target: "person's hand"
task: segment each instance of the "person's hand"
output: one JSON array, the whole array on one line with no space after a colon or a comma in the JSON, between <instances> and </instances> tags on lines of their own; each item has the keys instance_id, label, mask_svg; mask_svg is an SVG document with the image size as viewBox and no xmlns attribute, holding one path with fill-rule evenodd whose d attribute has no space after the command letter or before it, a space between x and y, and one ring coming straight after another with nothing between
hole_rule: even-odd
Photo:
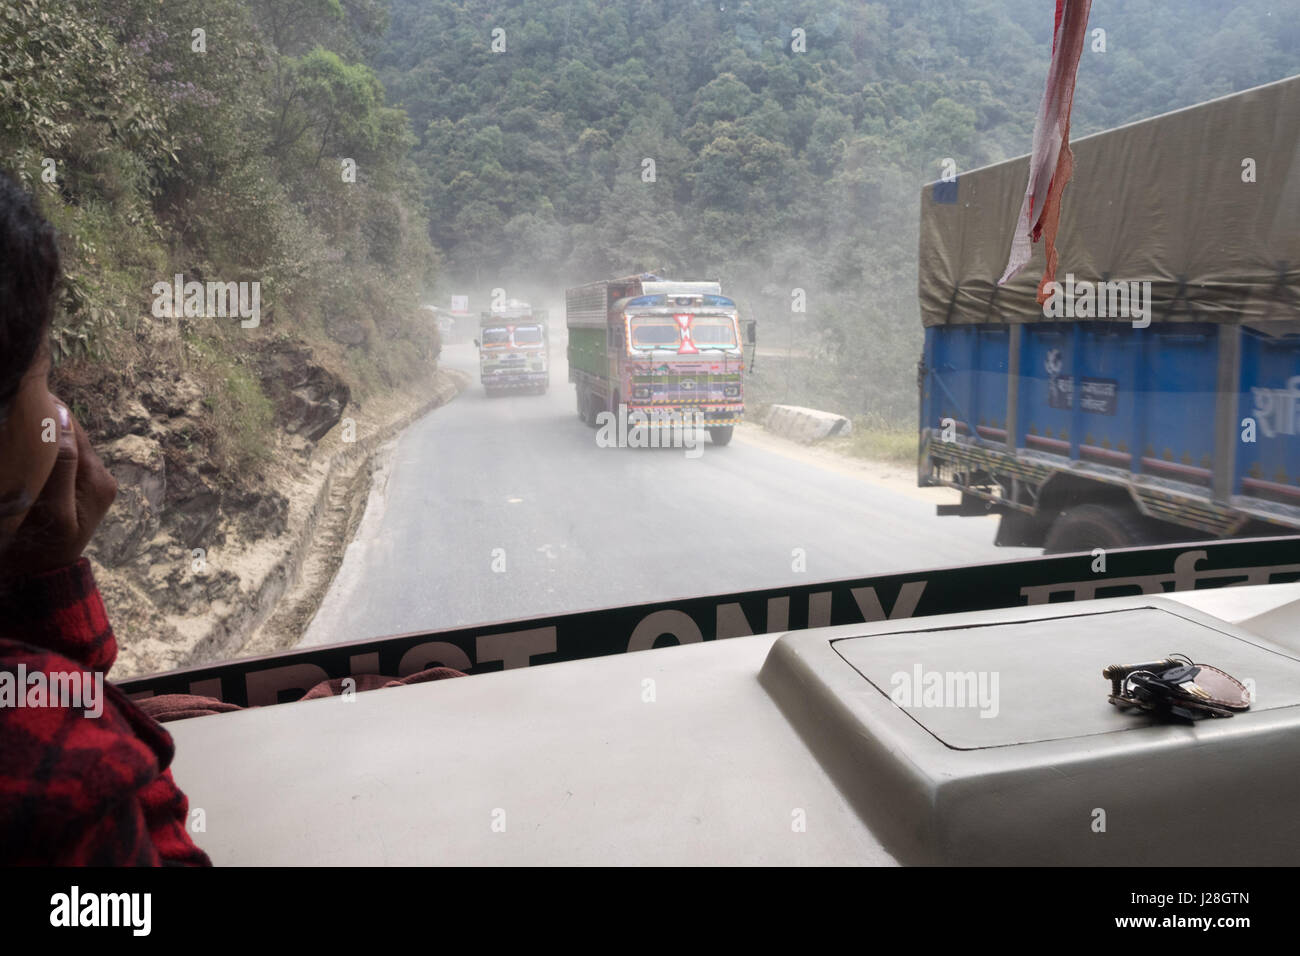
<instances>
[{"instance_id":1,"label":"person's hand","mask_svg":"<svg viewBox=\"0 0 1300 956\"><path fill-rule=\"evenodd\" d=\"M59 448L54 466L44 486L0 559L0 576L11 579L30 576L72 564L76 562L116 496L117 483L90 445L87 436L65 405L56 400L59 425Z\"/></svg>"}]
</instances>

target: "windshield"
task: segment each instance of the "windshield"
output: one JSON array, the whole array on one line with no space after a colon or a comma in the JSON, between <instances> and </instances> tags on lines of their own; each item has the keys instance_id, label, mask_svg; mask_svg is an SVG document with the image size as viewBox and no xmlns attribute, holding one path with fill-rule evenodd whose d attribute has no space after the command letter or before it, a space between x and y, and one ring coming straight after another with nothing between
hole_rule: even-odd
<instances>
[{"instance_id":1,"label":"windshield","mask_svg":"<svg viewBox=\"0 0 1300 956\"><path fill-rule=\"evenodd\" d=\"M736 347L735 325L730 318L722 317L696 316L692 323L692 338L697 345L702 347L708 345L713 346Z\"/></svg>"},{"instance_id":2,"label":"windshield","mask_svg":"<svg viewBox=\"0 0 1300 956\"><path fill-rule=\"evenodd\" d=\"M1017 561L1073 552L1114 574L1123 549L1300 533L1300 35L1293 6L1271 0L1094 0L1071 97L1053 96L1038 135L1055 29L1051 2L760 1L699 3L443 0L221 0L210 23L197 3L16 1L0 14L0 169L39 206L59 244L60 275L40 303L0 284L0 559L54 467L45 395L13 397L48 355L50 392L68 407L121 489L86 550L120 635L114 678L385 637L532 620L597 608L748 594L699 623L699 638L908 616L935 596L896 585L822 599L820 583L988 564L1019 575ZM493 670L558 659L542 633L529 653L465 639L455 669ZM672 630L621 636L621 649L695 640ZM678 444L637 445L654 428ZM8 424L25 409L38 411L26 431ZM320 661L370 660L368 647ZM651 411L675 427L628 422Z\"/></svg>"},{"instance_id":3,"label":"windshield","mask_svg":"<svg viewBox=\"0 0 1300 956\"><path fill-rule=\"evenodd\" d=\"M678 325L669 317L632 317L629 322L631 330L631 343L634 348L659 348L677 350L680 343L680 334Z\"/></svg>"}]
</instances>

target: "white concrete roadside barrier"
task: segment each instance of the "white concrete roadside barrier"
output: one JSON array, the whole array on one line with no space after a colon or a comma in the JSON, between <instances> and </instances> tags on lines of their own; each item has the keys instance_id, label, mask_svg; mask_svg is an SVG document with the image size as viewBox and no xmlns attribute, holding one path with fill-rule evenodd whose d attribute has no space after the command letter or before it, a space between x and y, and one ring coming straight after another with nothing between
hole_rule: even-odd
<instances>
[{"instance_id":1,"label":"white concrete roadside barrier","mask_svg":"<svg viewBox=\"0 0 1300 956\"><path fill-rule=\"evenodd\" d=\"M768 408L763 421L765 427L776 434L804 443L810 443L831 437L840 437L850 434L853 425L849 419L841 415L800 406L773 405Z\"/></svg>"}]
</instances>

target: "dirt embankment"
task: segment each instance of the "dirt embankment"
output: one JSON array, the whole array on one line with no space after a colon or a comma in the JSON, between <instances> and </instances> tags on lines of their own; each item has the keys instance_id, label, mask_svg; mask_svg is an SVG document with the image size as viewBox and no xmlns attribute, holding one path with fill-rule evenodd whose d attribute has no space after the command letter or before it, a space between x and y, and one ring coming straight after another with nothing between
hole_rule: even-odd
<instances>
[{"instance_id":1,"label":"dirt embankment","mask_svg":"<svg viewBox=\"0 0 1300 956\"><path fill-rule=\"evenodd\" d=\"M98 451L119 482L119 496L88 551L120 645L113 677L118 679L291 646L327 587L366 499L375 449L419 416L451 400L468 383L465 375L431 366L427 379L357 402L346 384L302 342L265 342L250 362L261 390L270 400L274 413L265 430L269 449L255 469L224 475L205 455L204 431L212 429L212 403L200 384L180 372L140 375L127 386L107 375L94 383L109 392L96 401L89 426Z\"/></svg>"}]
</instances>

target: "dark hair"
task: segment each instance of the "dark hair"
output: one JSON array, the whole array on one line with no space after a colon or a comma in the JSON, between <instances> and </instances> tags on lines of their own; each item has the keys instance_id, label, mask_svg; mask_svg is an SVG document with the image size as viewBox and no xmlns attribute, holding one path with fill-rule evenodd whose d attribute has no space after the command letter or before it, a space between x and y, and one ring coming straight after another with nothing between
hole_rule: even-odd
<instances>
[{"instance_id":1,"label":"dark hair","mask_svg":"<svg viewBox=\"0 0 1300 956\"><path fill-rule=\"evenodd\" d=\"M8 417L13 401L47 334L53 313L54 290L61 269L54 228L41 216L33 198L6 174L0 171L0 425ZM12 495L0 496L0 518L25 510L31 503L25 490Z\"/></svg>"},{"instance_id":2,"label":"dark hair","mask_svg":"<svg viewBox=\"0 0 1300 956\"><path fill-rule=\"evenodd\" d=\"M55 287L60 273L60 262L55 230L41 215L33 198L6 174L0 171L0 422L4 421L23 379L35 360L42 342L47 336L53 312Z\"/></svg>"}]
</instances>

